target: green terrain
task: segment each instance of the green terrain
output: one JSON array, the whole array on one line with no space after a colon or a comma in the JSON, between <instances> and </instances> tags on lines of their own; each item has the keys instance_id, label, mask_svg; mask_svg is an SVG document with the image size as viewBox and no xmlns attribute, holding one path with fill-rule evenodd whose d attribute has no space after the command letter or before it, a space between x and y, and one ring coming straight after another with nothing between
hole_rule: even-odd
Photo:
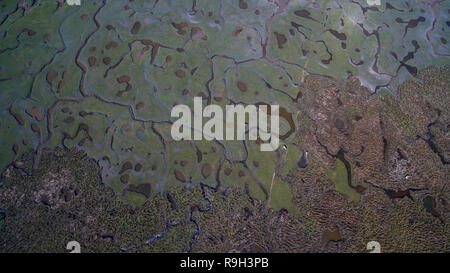
<instances>
[{"instance_id":1,"label":"green terrain","mask_svg":"<svg viewBox=\"0 0 450 273\"><path fill-rule=\"evenodd\" d=\"M449 128L450 44L450 1L430 0L382 1L381 6L368 6L366 1L346 0L238 0L234 1L106 0L82 0L80 6L71 6L61 0L8 0L0 2L0 205L0 252L67 252L64 245L71 240L79 241L84 252L366 252L367 241L379 240L383 252L449 252L450 145ZM193 97L202 97L203 105L258 104L280 104L280 148L274 152L260 152L258 141L173 141L170 131L174 119L169 114L174 105L185 104L193 108Z\"/></svg>"}]
</instances>

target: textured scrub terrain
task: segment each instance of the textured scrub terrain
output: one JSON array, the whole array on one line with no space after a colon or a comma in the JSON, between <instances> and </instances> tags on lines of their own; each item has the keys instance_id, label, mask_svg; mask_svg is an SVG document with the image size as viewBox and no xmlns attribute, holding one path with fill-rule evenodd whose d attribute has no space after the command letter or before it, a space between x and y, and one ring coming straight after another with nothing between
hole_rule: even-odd
<instances>
[{"instance_id":1,"label":"textured scrub terrain","mask_svg":"<svg viewBox=\"0 0 450 273\"><path fill-rule=\"evenodd\" d=\"M80 6L71 6L61 0L0 0L0 172L0 251L20 251L65 252L65 242L78 239L85 251L169 251L226 252L230 251L315 252L364 252L368 241L379 240L383 251L449 251L449 151L450 1L437 0L381 1L381 6L369 6L365 1L343 0L330 1L284 0L192 1L82 0ZM260 152L260 141L173 141L170 131L175 119L169 115L173 106L183 104L193 107L193 97L202 97L203 105L216 104L222 106L233 104L280 105L280 148L274 152Z\"/></svg>"}]
</instances>

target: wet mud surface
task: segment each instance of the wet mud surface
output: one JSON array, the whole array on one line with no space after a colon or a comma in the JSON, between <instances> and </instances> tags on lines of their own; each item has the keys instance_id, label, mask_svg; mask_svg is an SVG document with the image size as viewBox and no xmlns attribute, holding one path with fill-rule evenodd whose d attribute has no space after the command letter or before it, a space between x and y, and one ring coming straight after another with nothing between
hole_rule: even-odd
<instances>
[{"instance_id":1,"label":"wet mud surface","mask_svg":"<svg viewBox=\"0 0 450 273\"><path fill-rule=\"evenodd\" d=\"M430 0L383 3L379 6L369 6L363 1L248 1L82 1L82 6L68 6L62 1L3 1L0 8L0 116L1 172L34 178L42 169L49 150L81 151L96 162L97 176L115 198L132 207L146 206L159 198L172 207L180 207L173 194L177 192L196 192L197 196L185 205L190 209L178 225L165 218L149 238L113 246L114 251L137 251L172 238L166 235L187 225L188 241L179 251L364 251L364 241L374 229L381 233L410 221L416 226L426 225L424 233L410 233L420 239L428 231L436 237L448 236L449 120L449 1ZM174 105L185 104L193 108L193 96L202 97L204 106L213 103L224 107L229 104L280 105L280 148L274 153L259 152L259 143L252 141L173 141L170 132L173 121L169 114ZM233 209L252 229L263 230L252 235L231 229L228 239L216 237L219 226L214 223L206 225L207 219L219 222L228 221ZM435 240L428 244L419 239L415 249L448 251L448 245ZM64 206L58 199L40 196L33 199L45 207ZM399 250L388 235L380 235L391 250ZM396 219L390 224L375 226L375 221L389 218ZM396 238L403 241L408 232L401 228ZM230 190L237 193L228 199L225 193ZM226 212L227 202L237 202ZM49 191L49 184L43 184L43 191ZM245 245L237 242L247 236ZM108 232L103 239L112 240ZM216 210L224 212L211 216Z\"/></svg>"}]
</instances>

